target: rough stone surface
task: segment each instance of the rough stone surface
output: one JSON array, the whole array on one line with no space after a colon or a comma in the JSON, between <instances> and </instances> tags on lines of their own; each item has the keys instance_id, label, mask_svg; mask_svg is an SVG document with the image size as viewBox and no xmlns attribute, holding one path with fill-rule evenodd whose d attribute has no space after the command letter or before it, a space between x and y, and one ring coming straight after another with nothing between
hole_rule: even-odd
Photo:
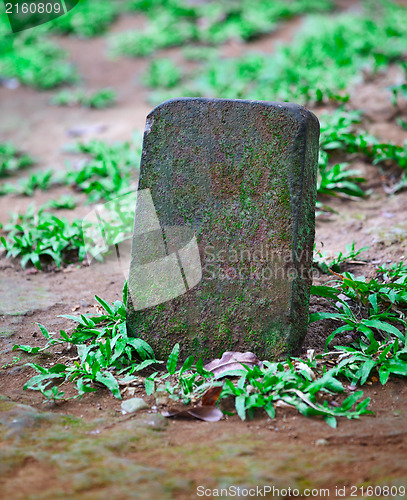
<instances>
[{"instance_id":1,"label":"rough stone surface","mask_svg":"<svg viewBox=\"0 0 407 500\"><path fill-rule=\"evenodd\" d=\"M128 413L133 413L144 409L148 409L149 405L141 398L137 397L123 401L121 404L121 409Z\"/></svg>"},{"instance_id":2,"label":"rough stone surface","mask_svg":"<svg viewBox=\"0 0 407 500\"><path fill-rule=\"evenodd\" d=\"M142 338L152 345L158 357L166 358L177 341L181 344L182 356L194 354L207 360L220 356L225 351L253 351L260 359L277 357L296 351L306 334L315 221L314 217L319 126L317 118L303 107L286 103L190 98L166 100L148 115L145 131L129 278L128 333ZM151 212L152 203L158 219Z\"/></svg>"}]
</instances>

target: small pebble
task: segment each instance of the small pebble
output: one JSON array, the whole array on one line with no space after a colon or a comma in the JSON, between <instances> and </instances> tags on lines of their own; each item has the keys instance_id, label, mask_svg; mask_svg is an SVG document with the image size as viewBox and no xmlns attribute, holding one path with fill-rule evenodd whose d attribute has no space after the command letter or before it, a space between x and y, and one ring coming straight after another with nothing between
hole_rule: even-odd
<instances>
[{"instance_id":1,"label":"small pebble","mask_svg":"<svg viewBox=\"0 0 407 500\"><path fill-rule=\"evenodd\" d=\"M149 405L141 398L136 398L138 397L134 398L133 398L123 401L121 405L122 410L126 412L127 413L134 413L134 412L149 408Z\"/></svg>"}]
</instances>

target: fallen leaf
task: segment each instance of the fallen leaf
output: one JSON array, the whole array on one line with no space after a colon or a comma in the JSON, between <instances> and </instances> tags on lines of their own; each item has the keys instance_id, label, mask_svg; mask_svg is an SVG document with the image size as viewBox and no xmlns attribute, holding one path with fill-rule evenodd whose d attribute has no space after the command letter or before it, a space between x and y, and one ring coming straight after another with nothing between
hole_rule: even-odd
<instances>
[{"instance_id":1,"label":"fallen leaf","mask_svg":"<svg viewBox=\"0 0 407 500\"><path fill-rule=\"evenodd\" d=\"M206 391L202 397L201 404L203 406L214 406L218 400L221 393L223 386L218 386L220 387L214 387L210 388Z\"/></svg>"},{"instance_id":2,"label":"fallen leaf","mask_svg":"<svg viewBox=\"0 0 407 500\"><path fill-rule=\"evenodd\" d=\"M294 366L297 371L304 371L309 374L312 380L314 380L316 379L316 375L315 374L309 366L305 363L301 361L296 361L298 362L295 362Z\"/></svg>"},{"instance_id":3,"label":"fallen leaf","mask_svg":"<svg viewBox=\"0 0 407 500\"><path fill-rule=\"evenodd\" d=\"M279 400L275 403L275 407L288 408L294 408L294 406L282 400Z\"/></svg>"},{"instance_id":4,"label":"fallen leaf","mask_svg":"<svg viewBox=\"0 0 407 500\"><path fill-rule=\"evenodd\" d=\"M189 414L195 417L195 418L203 420L207 422L216 422L220 420L223 416L223 412L219 409L212 406L201 406L193 409L189 410Z\"/></svg>"},{"instance_id":5,"label":"fallen leaf","mask_svg":"<svg viewBox=\"0 0 407 500\"><path fill-rule=\"evenodd\" d=\"M222 411L212 406L200 406L188 410L176 411L168 411L162 412L162 415L167 418L193 418L201 420L208 422L216 422L220 420L223 416Z\"/></svg>"},{"instance_id":6,"label":"fallen leaf","mask_svg":"<svg viewBox=\"0 0 407 500\"><path fill-rule=\"evenodd\" d=\"M76 305L72 307L71 310L73 312L77 311L80 307L79 305Z\"/></svg>"},{"instance_id":7,"label":"fallen leaf","mask_svg":"<svg viewBox=\"0 0 407 500\"><path fill-rule=\"evenodd\" d=\"M86 135L102 133L103 132L108 128L107 125L103 124L91 124L89 125L77 126L70 129L66 132L68 136L73 137L78 137Z\"/></svg>"},{"instance_id":8,"label":"fallen leaf","mask_svg":"<svg viewBox=\"0 0 407 500\"><path fill-rule=\"evenodd\" d=\"M243 353L237 352L228 352L230 351L224 353L220 359L213 360L205 365L204 369L214 374L215 378L219 378L226 375L227 372L238 370L244 370L242 364L246 365L251 368L256 365L257 366L262 367L262 363L253 352L248 352Z\"/></svg>"}]
</instances>

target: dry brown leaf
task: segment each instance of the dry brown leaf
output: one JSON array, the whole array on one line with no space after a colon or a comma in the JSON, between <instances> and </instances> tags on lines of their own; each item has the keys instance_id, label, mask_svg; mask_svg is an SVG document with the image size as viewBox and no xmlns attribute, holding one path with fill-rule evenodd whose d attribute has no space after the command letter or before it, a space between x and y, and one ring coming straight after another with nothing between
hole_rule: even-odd
<instances>
[{"instance_id":1,"label":"dry brown leaf","mask_svg":"<svg viewBox=\"0 0 407 500\"><path fill-rule=\"evenodd\" d=\"M208 389L203 395L201 401L201 405L204 406L214 406L218 400L221 393L223 386L218 386L220 387L213 387Z\"/></svg>"}]
</instances>

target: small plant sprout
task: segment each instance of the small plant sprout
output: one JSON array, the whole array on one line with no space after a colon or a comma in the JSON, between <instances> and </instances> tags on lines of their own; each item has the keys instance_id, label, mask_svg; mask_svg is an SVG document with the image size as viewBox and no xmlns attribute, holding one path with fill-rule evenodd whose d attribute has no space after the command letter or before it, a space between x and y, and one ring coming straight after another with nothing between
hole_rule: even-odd
<instances>
[{"instance_id":1,"label":"small plant sprout","mask_svg":"<svg viewBox=\"0 0 407 500\"><path fill-rule=\"evenodd\" d=\"M114 105L117 98L116 92L110 88L103 88L91 94L87 94L82 90L64 90L55 95L51 100L51 104L61 106L66 106L70 107L79 105L84 107L102 109Z\"/></svg>"}]
</instances>

